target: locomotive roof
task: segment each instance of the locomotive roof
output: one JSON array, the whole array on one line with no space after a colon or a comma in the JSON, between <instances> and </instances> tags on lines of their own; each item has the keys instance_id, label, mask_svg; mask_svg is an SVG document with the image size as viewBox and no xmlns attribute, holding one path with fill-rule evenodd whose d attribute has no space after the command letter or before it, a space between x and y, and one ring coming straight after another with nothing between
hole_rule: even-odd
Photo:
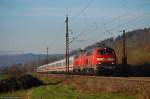
<instances>
[{"instance_id":1,"label":"locomotive roof","mask_svg":"<svg viewBox=\"0 0 150 99\"><path fill-rule=\"evenodd\" d=\"M98 48L103 49L113 49L109 47L102 47L98 46L96 47L95 47L86 51L87 52L93 51L93 50Z\"/></svg>"}]
</instances>

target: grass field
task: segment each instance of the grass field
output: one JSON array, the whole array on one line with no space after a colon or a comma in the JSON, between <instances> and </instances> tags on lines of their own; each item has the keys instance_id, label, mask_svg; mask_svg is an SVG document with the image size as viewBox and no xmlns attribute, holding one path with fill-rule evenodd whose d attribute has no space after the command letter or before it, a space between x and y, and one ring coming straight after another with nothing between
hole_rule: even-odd
<instances>
[{"instance_id":1,"label":"grass field","mask_svg":"<svg viewBox=\"0 0 150 99\"><path fill-rule=\"evenodd\" d=\"M94 94L80 93L79 91L75 90L72 88L68 86L61 86L63 87L56 85L43 85L45 86L41 86L34 88L32 88L28 90L24 90L10 93L0 94L0 98L7 97L23 97L20 99L24 98L22 99L135 99L135 97L129 96L120 95L116 94ZM30 98L25 98L28 97Z\"/></svg>"},{"instance_id":2,"label":"grass field","mask_svg":"<svg viewBox=\"0 0 150 99\"><path fill-rule=\"evenodd\" d=\"M73 87L68 84L62 84L62 83L64 79L65 78L55 77L51 77L53 78L45 76L41 77L42 76L38 77L43 81L44 81L45 85L44 85L37 87L32 88L27 90L22 90L14 92L6 93L4 93L0 94L0 98L7 97L20 97L24 99L136 99L135 97L131 96L120 95L115 93L92 93L82 92L76 88Z\"/></svg>"},{"instance_id":3,"label":"grass field","mask_svg":"<svg viewBox=\"0 0 150 99\"><path fill-rule=\"evenodd\" d=\"M126 96L114 94L93 94L81 93L73 88L69 87L70 86L65 86L51 85L47 85L45 86L41 86L33 89L31 97L31 99L135 99L135 98L130 96Z\"/></svg>"}]
</instances>

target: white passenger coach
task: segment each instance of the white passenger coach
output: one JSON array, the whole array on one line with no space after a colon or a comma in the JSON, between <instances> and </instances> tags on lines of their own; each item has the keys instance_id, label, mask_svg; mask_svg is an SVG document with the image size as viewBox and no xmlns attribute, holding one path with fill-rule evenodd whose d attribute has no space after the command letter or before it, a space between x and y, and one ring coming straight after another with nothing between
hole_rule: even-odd
<instances>
[{"instance_id":1,"label":"white passenger coach","mask_svg":"<svg viewBox=\"0 0 150 99\"><path fill-rule=\"evenodd\" d=\"M44 72L42 73L47 72L60 71L60 72L62 71L66 71L66 59L62 59L60 60L46 64L45 64L41 66L37 67L37 72ZM69 57L69 70L72 71L73 69L73 62L74 56L70 56L72 57Z\"/></svg>"}]
</instances>

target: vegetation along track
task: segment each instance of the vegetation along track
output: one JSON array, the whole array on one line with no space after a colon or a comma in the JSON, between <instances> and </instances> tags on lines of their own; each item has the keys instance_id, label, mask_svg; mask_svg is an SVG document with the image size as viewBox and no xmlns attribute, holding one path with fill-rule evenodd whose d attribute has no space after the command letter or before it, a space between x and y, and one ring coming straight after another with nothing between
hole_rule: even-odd
<instances>
[{"instance_id":1,"label":"vegetation along track","mask_svg":"<svg viewBox=\"0 0 150 99\"><path fill-rule=\"evenodd\" d=\"M98 76L80 75L73 75L55 74L39 74L42 76L47 76L51 78L59 78L63 79L62 83L59 84L63 84L68 85L75 87L74 88L84 92L86 91L100 93L118 93L128 95L139 96L140 98L137 99L150 99L150 77L110 77ZM143 98L141 98L142 95Z\"/></svg>"},{"instance_id":2,"label":"vegetation along track","mask_svg":"<svg viewBox=\"0 0 150 99\"><path fill-rule=\"evenodd\" d=\"M91 92L113 93L118 93L128 95L136 95L144 97L139 99L150 99L150 78L148 77L111 77L95 76L90 76L74 75L70 75L69 79L65 82L69 84L70 84L76 88L84 92L85 91L87 90Z\"/></svg>"},{"instance_id":3,"label":"vegetation along track","mask_svg":"<svg viewBox=\"0 0 150 99\"><path fill-rule=\"evenodd\" d=\"M68 74L40 74L42 77L42 75L52 77L70 77L68 78L75 77L86 77L93 78L102 79L115 80L121 80L132 81L141 82L145 82L150 83L150 77L110 77L102 76L88 75L82 75Z\"/></svg>"}]
</instances>

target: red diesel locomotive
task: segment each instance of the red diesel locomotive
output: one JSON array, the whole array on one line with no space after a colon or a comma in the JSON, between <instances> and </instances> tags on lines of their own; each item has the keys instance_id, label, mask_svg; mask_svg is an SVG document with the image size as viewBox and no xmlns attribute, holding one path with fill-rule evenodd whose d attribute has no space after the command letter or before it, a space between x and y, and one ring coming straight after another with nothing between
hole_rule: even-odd
<instances>
[{"instance_id":1,"label":"red diesel locomotive","mask_svg":"<svg viewBox=\"0 0 150 99\"><path fill-rule=\"evenodd\" d=\"M107 47L103 48L99 47L97 47L91 50L86 52L84 51L80 52L82 53L78 55L74 58L73 65L73 72L77 73L82 72L88 73L92 73L96 71L100 72L103 68L103 70L105 69L109 70L113 68L113 67L116 63L116 56L115 51L111 48Z\"/></svg>"}]
</instances>

